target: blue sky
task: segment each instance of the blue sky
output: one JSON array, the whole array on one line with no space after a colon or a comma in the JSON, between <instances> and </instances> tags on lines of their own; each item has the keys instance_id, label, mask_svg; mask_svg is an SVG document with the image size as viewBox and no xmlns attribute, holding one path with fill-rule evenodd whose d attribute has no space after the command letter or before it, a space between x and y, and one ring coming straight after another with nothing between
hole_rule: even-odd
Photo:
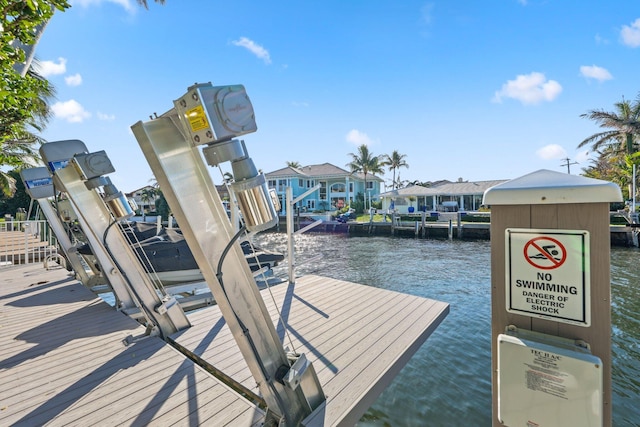
<instances>
[{"instance_id":1,"label":"blue sky","mask_svg":"<svg viewBox=\"0 0 640 427\"><path fill-rule=\"evenodd\" d=\"M267 173L284 167L286 161L296 161L304 165L328 162L344 168L359 145L365 142L374 154L405 153L409 168L399 170L403 181L512 179L542 168L566 172L563 158L569 158L573 175L589 164L590 153L576 145L601 129L579 115L596 108L612 111L616 102L637 97L640 92L640 2L625 0L569 0L353 1L295 2L167 0L164 6L149 1L149 11L130 0L76 0L68 11L54 15L35 51L43 73L56 87L55 116L43 135L47 140L82 139L91 151L106 150L117 171L110 178L124 192L145 186L153 176L130 129L131 124L169 110L192 83L244 84L254 107L259 131L243 137L257 167ZM222 182L217 168L210 173L216 183Z\"/></svg>"}]
</instances>

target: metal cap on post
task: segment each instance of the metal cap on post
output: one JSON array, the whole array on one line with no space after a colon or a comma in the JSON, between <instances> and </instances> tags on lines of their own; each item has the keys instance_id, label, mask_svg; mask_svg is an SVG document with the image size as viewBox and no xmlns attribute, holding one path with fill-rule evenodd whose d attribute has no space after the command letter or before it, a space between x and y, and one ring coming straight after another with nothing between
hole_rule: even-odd
<instances>
[{"instance_id":1,"label":"metal cap on post","mask_svg":"<svg viewBox=\"0 0 640 427\"><path fill-rule=\"evenodd\" d=\"M594 425L611 426L611 369L610 246L609 203L623 200L618 186L609 182L545 170L540 170L487 189L482 203L491 207L492 361L493 426L514 425Z\"/></svg>"}]
</instances>

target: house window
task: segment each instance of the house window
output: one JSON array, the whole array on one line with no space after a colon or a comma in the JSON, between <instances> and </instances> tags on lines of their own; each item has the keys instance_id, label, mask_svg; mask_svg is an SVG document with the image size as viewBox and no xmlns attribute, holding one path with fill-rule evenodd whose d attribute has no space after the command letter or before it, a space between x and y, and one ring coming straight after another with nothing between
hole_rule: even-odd
<instances>
[{"instance_id":1,"label":"house window","mask_svg":"<svg viewBox=\"0 0 640 427\"><path fill-rule=\"evenodd\" d=\"M307 200L306 204L308 209L311 210L315 210L315 200Z\"/></svg>"},{"instance_id":2,"label":"house window","mask_svg":"<svg viewBox=\"0 0 640 427\"><path fill-rule=\"evenodd\" d=\"M287 180L285 179L281 179L279 180L278 181L278 191L285 191L287 186Z\"/></svg>"},{"instance_id":3,"label":"house window","mask_svg":"<svg viewBox=\"0 0 640 427\"><path fill-rule=\"evenodd\" d=\"M369 189L373 189L374 187L374 182L372 181L368 181L367 184L366 188L369 190Z\"/></svg>"},{"instance_id":4,"label":"house window","mask_svg":"<svg viewBox=\"0 0 640 427\"><path fill-rule=\"evenodd\" d=\"M346 188L345 184L343 183L336 183L331 186L331 191L333 192L344 193Z\"/></svg>"},{"instance_id":5,"label":"house window","mask_svg":"<svg viewBox=\"0 0 640 427\"><path fill-rule=\"evenodd\" d=\"M275 188L276 186L276 180L268 180L268 187L271 188Z\"/></svg>"},{"instance_id":6,"label":"house window","mask_svg":"<svg viewBox=\"0 0 640 427\"><path fill-rule=\"evenodd\" d=\"M305 187L304 186L304 181L303 179L299 179L298 187L301 188Z\"/></svg>"},{"instance_id":7,"label":"house window","mask_svg":"<svg viewBox=\"0 0 640 427\"><path fill-rule=\"evenodd\" d=\"M311 188L315 186L315 181L313 180L306 180L306 188Z\"/></svg>"},{"instance_id":8,"label":"house window","mask_svg":"<svg viewBox=\"0 0 640 427\"><path fill-rule=\"evenodd\" d=\"M319 182L321 186L319 190L319 199L325 201L327 200L327 185L326 181Z\"/></svg>"},{"instance_id":9,"label":"house window","mask_svg":"<svg viewBox=\"0 0 640 427\"><path fill-rule=\"evenodd\" d=\"M349 185L349 192L352 193L354 192L354 183L350 182Z\"/></svg>"}]
</instances>

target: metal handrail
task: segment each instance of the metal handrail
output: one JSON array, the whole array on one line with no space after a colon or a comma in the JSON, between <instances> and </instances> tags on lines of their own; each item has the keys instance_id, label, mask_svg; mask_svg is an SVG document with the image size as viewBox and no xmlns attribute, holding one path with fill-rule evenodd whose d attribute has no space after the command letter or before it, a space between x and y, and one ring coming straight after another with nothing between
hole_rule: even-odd
<instances>
[{"instance_id":1,"label":"metal handrail","mask_svg":"<svg viewBox=\"0 0 640 427\"><path fill-rule=\"evenodd\" d=\"M52 256L57 255L57 240L46 220L6 220L0 223L0 267L18 264L24 264L45 262L47 258Z\"/></svg>"}]
</instances>

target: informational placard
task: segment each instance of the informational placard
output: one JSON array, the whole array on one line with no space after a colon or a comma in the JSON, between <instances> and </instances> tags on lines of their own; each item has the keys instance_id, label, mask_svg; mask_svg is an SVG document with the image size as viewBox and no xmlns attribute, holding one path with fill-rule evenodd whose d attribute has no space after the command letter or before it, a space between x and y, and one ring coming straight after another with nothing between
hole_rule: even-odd
<instances>
[{"instance_id":1,"label":"informational placard","mask_svg":"<svg viewBox=\"0 0 640 427\"><path fill-rule=\"evenodd\" d=\"M531 229L520 229L510 228L505 231L506 245L506 308L507 312L587 327L591 324L590 289L589 232L584 230Z\"/></svg>"},{"instance_id":2,"label":"informational placard","mask_svg":"<svg viewBox=\"0 0 640 427\"><path fill-rule=\"evenodd\" d=\"M603 418L603 372L601 360L594 355L502 334L498 336L498 418L505 426L554 427L577 426L601 426Z\"/></svg>"}]
</instances>

